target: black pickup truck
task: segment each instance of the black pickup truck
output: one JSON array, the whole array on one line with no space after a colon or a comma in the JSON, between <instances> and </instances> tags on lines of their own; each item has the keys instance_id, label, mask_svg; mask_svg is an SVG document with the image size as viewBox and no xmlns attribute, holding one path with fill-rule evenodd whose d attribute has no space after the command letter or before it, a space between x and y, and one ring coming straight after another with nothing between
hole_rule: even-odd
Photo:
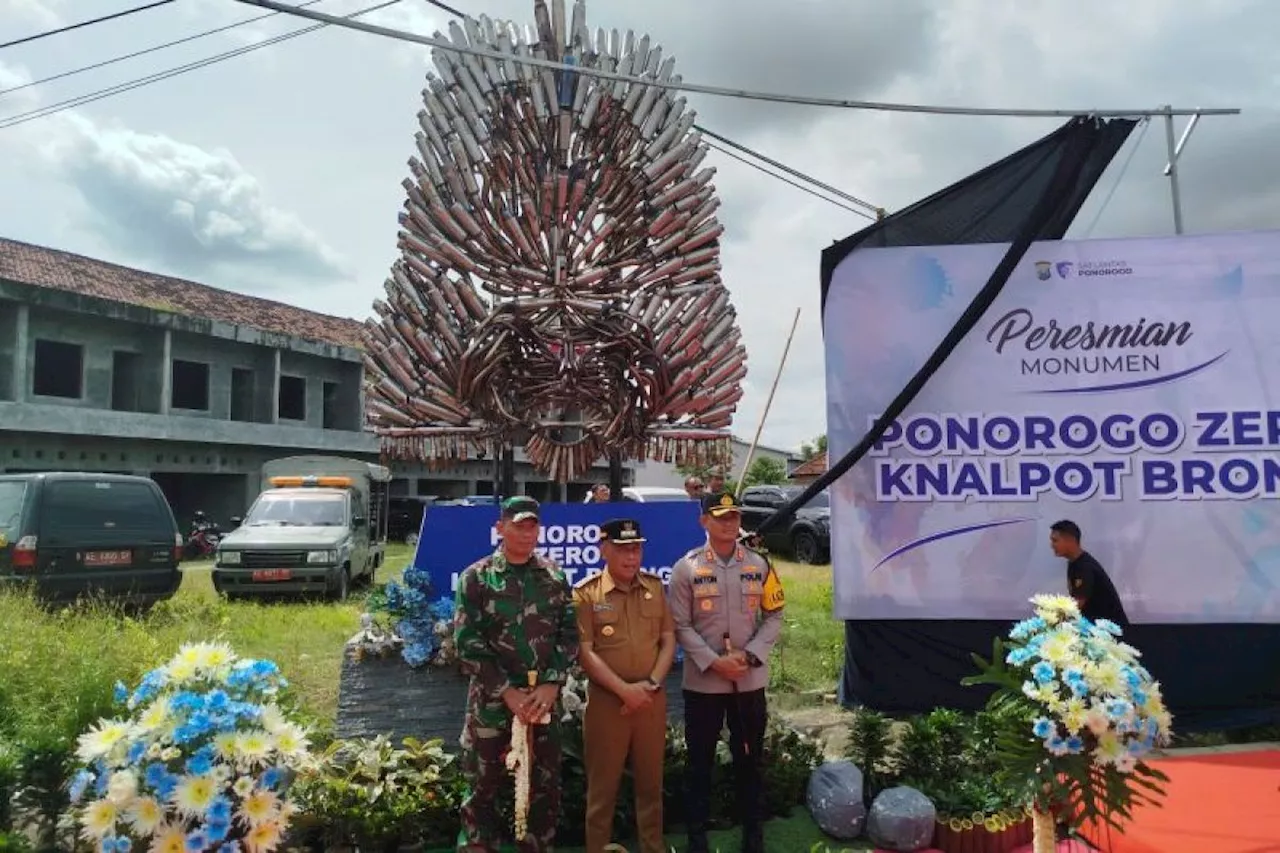
<instances>
[{"instance_id":1,"label":"black pickup truck","mask_svg":"<svg viewBox=\"0 0 1280 853\"><path fill-rule=\"evenodd\" d=\"M830 558L830 507L828 494L824 491L817 494L786 521L771 528L764 536L764 545L770 552L793 556L796 562L814 564L827 563ZM742 492L742 528L747 531L755 531L763 521L777 510L787 505L804 490L799 486L752 486Z\"/></svg>"}]
</instances>

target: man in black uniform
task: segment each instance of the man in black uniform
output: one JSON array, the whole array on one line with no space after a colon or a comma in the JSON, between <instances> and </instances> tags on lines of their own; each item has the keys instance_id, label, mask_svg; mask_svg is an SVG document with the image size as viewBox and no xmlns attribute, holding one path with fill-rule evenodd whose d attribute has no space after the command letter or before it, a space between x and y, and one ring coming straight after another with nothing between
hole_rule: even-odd
<instances>
[{"instance_id":1,"label":"man in black uniform","mask_svg":"<svg viewBox=\"0 0 1280 853\"><path fill-rule=\"evenodd\" d=\"M1068 560L1067 574L1069 594L1075 599L1083 615L1090 620L1107 619L1123 628L1128 628L1128 620L1116 589L1107 573L1095 558L1081 547L1081 529L1071 520L1061 520L1051 526L1050 543L1055 555Z\"/></svg>"}]
</instances>

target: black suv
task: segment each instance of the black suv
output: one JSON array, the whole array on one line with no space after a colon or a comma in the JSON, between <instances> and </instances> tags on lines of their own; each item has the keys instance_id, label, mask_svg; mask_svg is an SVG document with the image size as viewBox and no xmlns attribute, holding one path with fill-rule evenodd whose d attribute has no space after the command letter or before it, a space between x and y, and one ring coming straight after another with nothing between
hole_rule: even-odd
<instances>
[{"instance_id":1,"label":"black suv","mask_svg":"<svg viewBox=\"0 0 1280 853\"><path fill-rule=\"evenodd\" d=\"M157 484L148 478L124 475L77 473L0 474L0 584L33 584L37 595L44 600L69 601L86 594L100 595L143 605L170 598L181 583L179 564L184 542L168 503Z\"/></svg>"},{"instance_id":2,"label":"black suv","mask_svg":"<svg viewBox=\"0 0 1280 853\"><path fill-rule=\"evenodd\" d=\"M783 524L772 527L764 536L764 545L770 552L790 554L800 563L818 564L830 562L830 506L828 494L824 491L816 495ZM804 490L798 486L752 486L742 492L742 528L747 531L755 531L764 520L789 503Z\"/></svg>"}]
</instances>

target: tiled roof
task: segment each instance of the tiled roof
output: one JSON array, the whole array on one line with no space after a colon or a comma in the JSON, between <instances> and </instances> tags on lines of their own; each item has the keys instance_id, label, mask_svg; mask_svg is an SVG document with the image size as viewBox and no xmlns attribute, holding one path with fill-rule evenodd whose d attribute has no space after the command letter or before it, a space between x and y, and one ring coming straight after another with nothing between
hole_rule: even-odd
<instances>
[{"instance_id":1,"label":"tiled roof","mask_svg":"<svg viewBox=\"0 0 1280 853\"><path fill-rule=\"evenodd\" d=\"M818 477L827 472L828 468L828 456L826 451L822 451L809 460L805 462L792 471L789 477L793 479L808 477Z\"/></svg>"},{"instance_id":2,"label":"tiled roof","mask_svg":"<svg viewBox=\"0 0 1280 853\"><path fill-rule=\"evenodd\" d=\"M282 303L232 292L185 280L159 275L57 250L0 238L0 277L19 283L48 288L164 311L239 325L309 340L361 349L361 324L354 320L309 311Z\"/></svg>"}]
</instances>

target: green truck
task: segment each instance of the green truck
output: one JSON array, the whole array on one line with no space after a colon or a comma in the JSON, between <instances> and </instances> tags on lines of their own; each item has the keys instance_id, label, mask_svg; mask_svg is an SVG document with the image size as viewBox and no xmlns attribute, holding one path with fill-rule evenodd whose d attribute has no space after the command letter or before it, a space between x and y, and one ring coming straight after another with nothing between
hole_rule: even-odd
<instances>
[{"instance_id":1,"label":"green truck","mask_svg":"<svg viewBox=\"0 0 1280 853\"><path fill-rule=\"evenodd\" d=\"M261 493L236 528L220 541L212 577L216 590L229 598L299 596L320 593L336 600L345 599L352 586L370 582L385 559L390 473L385 466L358 460L323 456L296 456L271 461L263 466Z\"/></svg>"}]
</instances>

